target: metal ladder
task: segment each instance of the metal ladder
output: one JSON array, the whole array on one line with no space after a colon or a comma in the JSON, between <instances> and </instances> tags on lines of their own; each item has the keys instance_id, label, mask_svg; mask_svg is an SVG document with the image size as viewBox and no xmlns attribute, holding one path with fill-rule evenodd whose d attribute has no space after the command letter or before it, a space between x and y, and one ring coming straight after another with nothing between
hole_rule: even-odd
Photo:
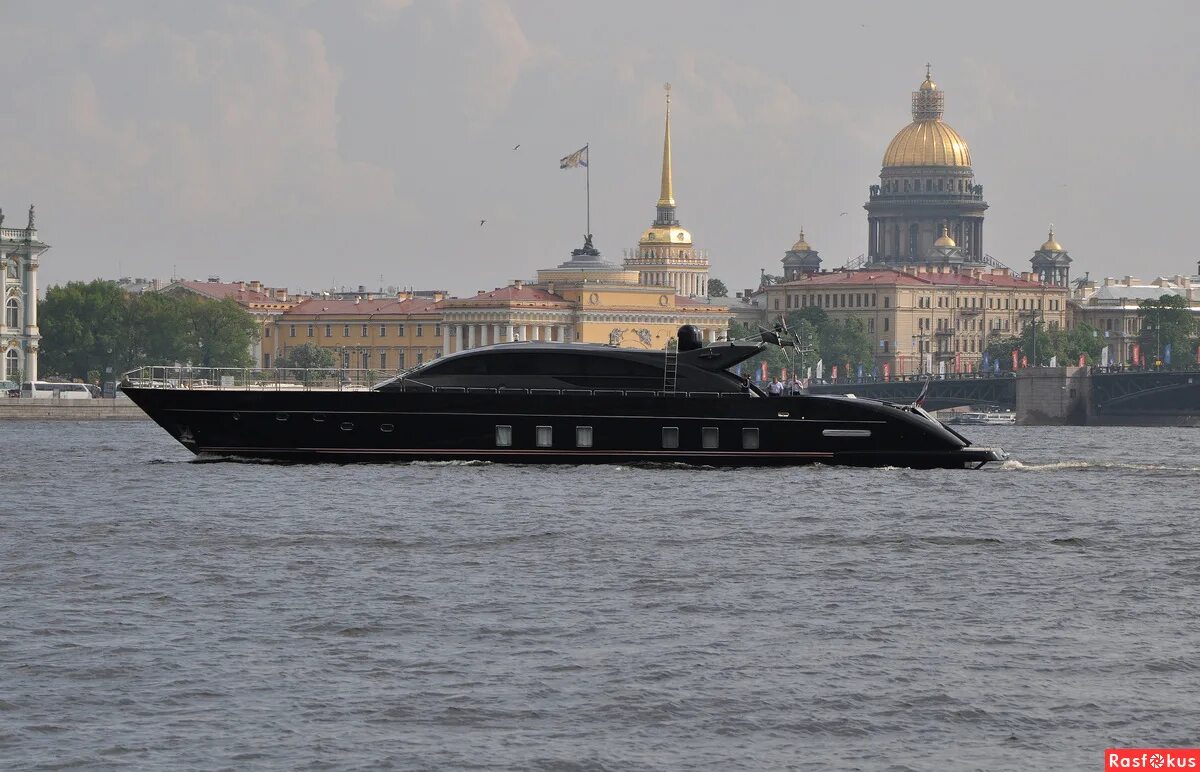
<instances>
[{"instance_id":1,"label":"metal ladder","mask_svg":"<svg viewBox=\"0 0 1200 772\"><path fill-rule=\"evenodd\" d=\"M674 395L676 392L678 360L678 342L676 338L672 336L668 341L664 350L664 367L663 388L662 390L664 395Z\"/></svg>"}]
</instances>

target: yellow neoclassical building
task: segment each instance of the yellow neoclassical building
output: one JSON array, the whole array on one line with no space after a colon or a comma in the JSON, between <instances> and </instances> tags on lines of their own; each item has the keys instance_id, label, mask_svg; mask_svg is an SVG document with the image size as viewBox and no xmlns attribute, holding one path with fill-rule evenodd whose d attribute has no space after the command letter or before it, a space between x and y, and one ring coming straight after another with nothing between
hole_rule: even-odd
<instances>
[{"instance_id":1,"label":"yellow neoclassical building","mask_svg":"<svg viewBox=\"0 0 1200 772\"><path fill-rule=\"evenodd\" d=\"M385 372L405 369L441 356L444 351L441 304L445 294L438 292L425 297L405 292L394 297L341 299L325 297L312 297L275 316L263 340L263 367L284 367L290 350L308 343L331 351L342 367Z\"/></svg>"},{"instance_id":2,"label":"yellow neoclassical building","mask_svg":"<svg viewBox=\"0 0 1200 772\"><path fill-rule=\"evenodd\" d=\"M480 292L470 298L445 300L441 305L446 351L456 351L483 345L524 340L599 343L638 348L662 349L683 324L691 324L700 329L705 341L715 341L724 336L731 315L725 306L679 295L673 286L641 283L641 273L605 261L589 238L582 248L573 250L570 259L555 267L538 270L535 284L515 280L506 287Z\"/></svg>"}]
</instances>

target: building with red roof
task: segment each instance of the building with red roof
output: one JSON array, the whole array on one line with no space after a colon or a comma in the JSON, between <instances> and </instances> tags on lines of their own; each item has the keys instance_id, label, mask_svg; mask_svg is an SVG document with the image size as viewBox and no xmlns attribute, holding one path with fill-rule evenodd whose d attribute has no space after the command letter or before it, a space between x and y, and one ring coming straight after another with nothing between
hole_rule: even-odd
<instances>
[{"instance_id":1,"label":"building with red roof","mask_svg":"<svg viewBox=\"0 0 1200 772\"><path fill-rule=\"evenodd\" d=\"M420 296L410 292L400 292L396 296L384 298L353 298L309 297L276 318L270 349L265 353L266 367L272 362L279 366L286 361L289 350L307 343L332 351L342 367L385 372L409 368L443 355L442 305L445 293L436 292L429 296Z\"/></svg>"},{"instance_id":2,"label":"building with red roof","mask_svg":"<svg viewBox=\"0 0 1200 772\"><path fill-rule=\"evenodd\" d=\"M218 277L210 277L206 281L192 280L176 280L157 291L175 294L190 294L217 301L229 299L239 304L255 319L259 329L259 337L251 346L251 355L257 367L270 367L269 349L275 319L280 315L297 304L300 298L289 295L287 288L266 287L258 280L250 281L222 282Z\"/></svg>"},{"instance_id":3,"label":"building with red roof","mask_svg":"<svg viewBox=\"0 0 1200 772\"><path fill-rule=\"evenodd\" d=\"M980 369L985 349L996 340L1019 335L1028 324L1044 324L1046 329L1066 328L1068 321L1068 288L1039 280L1033 273L1016 274L1003 268L933 263L898 267L879 265L804 275L796 280L767 286L764 292L767 322L787 317L814 306L834 320L859 319L874 342L876 367L894 376L936 372L970 372Z\"/></svg>"}]
</instances>

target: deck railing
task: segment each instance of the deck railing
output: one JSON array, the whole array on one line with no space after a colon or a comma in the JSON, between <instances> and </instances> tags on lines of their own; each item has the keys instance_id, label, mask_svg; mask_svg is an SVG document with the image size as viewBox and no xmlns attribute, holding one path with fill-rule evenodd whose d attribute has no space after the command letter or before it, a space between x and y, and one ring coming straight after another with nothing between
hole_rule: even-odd
<instances>
[{"instance_id":1,"label":"deck railing","mask_svg":"<svg viewBox=\"0 0 1200 772\"><path fill-rule=\"evenodd\" d=\"M135 387L206 390L268 390L283 391L302 390L365 391L382 381L397 375L395 371L331 368L298 369L294 368L211 368L184 366L145 366L125 373L121 384Z\"/></svg>"}]
</instances>

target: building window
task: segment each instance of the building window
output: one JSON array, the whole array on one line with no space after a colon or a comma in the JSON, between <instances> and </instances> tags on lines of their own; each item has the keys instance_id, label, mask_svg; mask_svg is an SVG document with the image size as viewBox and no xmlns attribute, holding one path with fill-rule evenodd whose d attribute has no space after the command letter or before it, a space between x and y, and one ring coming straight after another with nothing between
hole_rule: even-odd
<instances>
[{"instance_id":1,"label":"building window","mask_svg":"<svg viewBox=\"0 0 1200 772\"><path fill-rule=\"evenodd\" d=\"M388 352L384 351L380 353L380 360L379 367L382 371L387 369L387 353Z\"/></svg>"},{"instance_id":2,"label":"building window","mask_svg":"<svg viewBox=\"0 0 1200 772\"><path fill-rule=\"evenodd\" d=\"M890 320L888 317L884 317L883 322L883 331L889 331L890 325Z\"/></svg>"},{"instance_id":3,"label":"building window","mask_svg":"<svg viewBox=\"0 0 1200 772\"><path fill-rule=\"evenodd\" d=\"M742 428L742 441L743 449L752 450L759 449L760 445L759 428Z\"/></svg>"},{"instance_id":4,"label":"building window","mask_svg":"<svg viewBox=\"0 0 1200 772\"><path fill-rule=\"evenodd\" d=\"M423 337L423 324L417 324L415 331L415 337Z\"/></svg>"},{"instance_id":5,"label":"building window","mask_svg":"<svg viewBox=\"0 0 1200 772\"><path fill-rule=\"evenodd\" d=\"M381 324L379 327L379 332L378 336L381 338L386 337L386 325Z\"/></svg>"},{"instance_id":6,"label":"building window","mask_svg":"<svg viewBox=\"0 0 1200 772\"><path fill-rule=\"evenodd\" d=\"M306 331L306 336L310 338L314 336L314 324L308 324Z\"/></svg>"},{"instance_id":7,"label":"building window","mask_svg":"<svg viewBox=\"0 0 1200 772\"><path fill-rule=\"evenodd\" d=\"M883 299L883 307L885 308L889 308L890 306L890 297L885 296Z\"/></svg>"},{"instance_id":8,"label":"building window","mask_svg":"<svg viewBox=\"0 0 1200 772\"><path fill-rule=\"evenodd\" d=\"M12 328L19 328L19 315L18 302L16 298L9 298L6 303L5 314L6 322L6 326Z\"/></svg>"},{"instance_id":9,"label":"building window","mask_svg":"<svg viewBox=\"0 0 1200 772\"><path fill-rule=\"evenodd\" d=\"M405 352L401 350L397 352L397 369L400 370L404 369L405 365Z\"/></svg>"},{"instance_id":10,"label":"building window","mask_svg":"<svg viewBox=\"0 0 1200 772\"><path fill-rule=\"evenodd\" d=\"M867 331L870 333L874 332L874 319L868 319L867 324Z\"/></svg>"},{"instance_id":11,"label":"building window","mask_svg":"<svg viewBox=\"0 0 1200 772\"><path fill-rule=\"evenodd\" d=\"M419 365L423 364L424 356L424 351L418 351L416 355L416 364Z\"/></svg>"},{"instance_id":12,"label":"building window","mask_svg":"<svg viewBox=\"0 0 1200 772\"><path fill-rule=\"evenodd\" d=\"M665 449L675 449L679 447L679 427L662 427L662 447Z\"/></svg>"},{"instance_id":13,"label":"building window","mask_svg":"<svg viewBox=\"0 0 1200 772\"><path fill-rule=\"evenodd\" d=\"M343 327L343 337L350 337L350 325L346 323Z\"/></svg>"},{"instance_id":14,"label":"building window","mask_svg":"<svg viewBox=\"0 0 1200 772\"><path fill-rule=\"evenodd\" d=\"M324 334L326 338L332 337L332 324L326 324L324 330Z\"/></svg>"},{"instance_id":15,"label":"building window","mask_svg":"<svg viewBox=\"0 0 1200 772\"><path fill-rule=\"evenodd\" d=\"M263 364L264 368L271 368L271 353L263 353Z\"/></svg>"},{"instance_id":16,"label":"building window","mask_svg":"<svg viewBox=\"0 0 1200 772\"><path fill-rule=\"evenodd\" d=\"M553 428L550 426L535 426L535 442L537 447L546 448L553 446Z\"/></svg>"},{"instance_id":17,"label":"building window","mask_svg":"<svg viewBox=\"0 0 1200 772\"><path fill-rule=\"evenodd\" d=\"M369 327L366 323L361 326L361 337L365 338L369 338Z\"/></svg>"},{"instance_id":18,"label":"building window","mask_svg":"<svg viewBox=\"0 0 1200 772\"><path fill-rule=\"evenodd\" d=\"M886 354L889 350L889 341L885 340L880 341L882 351Z\"/></svg>"},{"instance_id":19,"label":"building window","mask_svg":"<svg viewBox=\"0 0 1200 772\"><path fill-rule=\"evenodd\" d=\"M718 427L702 427L702 447L706 449L715 449L719 447L719 431Z\"/></svg>"},{"instance_id":20,"label":"building window","mask_svg":"<svg viewBox=\"0 0 1200 772\"><path fill-rule=\"evenodd\" d=\"M268 339L272 337L272 327L267 325L264 329L264 338Z\"/></svg>"},{"instance_id":21,"label":"building window","mask_svg":"<svg viewBox=\"0 0 1200 772\"><path fill-rule=\"evenodd\" d=\"M442 333L440 324L434 324L434 337L441 336Z\"/></svg>"},{"instance_id":22,"label":"building window","mask_svg":"<svg viewBox=\"0 0 1200 772\"><path fill-rule=\"evenodd\" d=\"M589 448L593 446L593 427L589 426L576 426L576 446L582 448Z\"/></svg>"},{"instance_id":23,"label":"building window","mask_svg":"<svg viewBox=\"0 0 1200 772\"><path fill-rule=\"evenodd\" d=\"M512 429L511 425L496 425L495 430L495 443L497 447L511 447L512 443Z\"/></svg>"},{"instance_id":24,"label":"building window","mask_svg":"<svg viewBox=\"0 0 1200 772\"><path fill-rule=\"evenodd\" d=\"M296 325L292 323L289 327L289 337L293 338L296 337Z\"/></svg>"},{"instance_id":25,"label":"building window","mask_svg":"<svg viewBox=\"0 0 1200 772\"><path fill-rule=\"evenodd\" d=\"M401 323L398 327L398 331L397 333L399 337L405 337L405 325Z\"/></svg>"}]
</instances>

